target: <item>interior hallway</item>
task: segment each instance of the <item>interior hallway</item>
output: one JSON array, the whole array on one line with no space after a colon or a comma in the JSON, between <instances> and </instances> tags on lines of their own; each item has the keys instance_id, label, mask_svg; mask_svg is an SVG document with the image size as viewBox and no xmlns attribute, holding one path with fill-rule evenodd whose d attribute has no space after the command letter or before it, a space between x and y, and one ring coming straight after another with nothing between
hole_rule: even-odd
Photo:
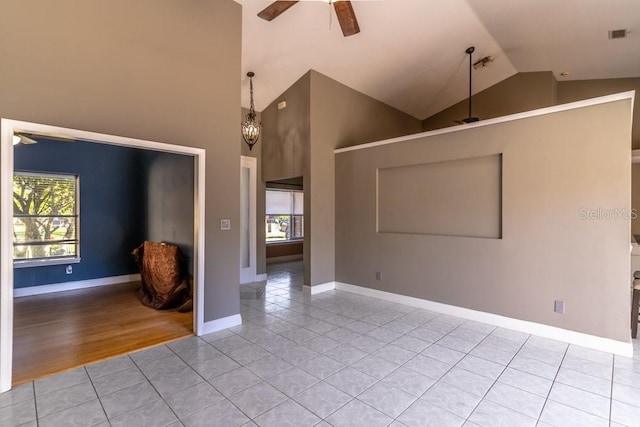
<instances>
[{"instance_id":1,"label":"interior hallway","mask_svg":"<svg viewBox=\"0 0 640 427\"><path fill-rule=\"evenodd\" d=\"M284 426L471 426L640 426L640 358L630 359L412 307L334 290L313 296L303 295L301 262L269 266L268 285L243 287L241 302L243 325L200 337L191 337L24 384L0 396L0 421L12 426L37 420L39 425L95 425L108 422L112 426L151 425L218 426Z\"/></svg>"},{"instance_id":2,"label":"interior hallway","mask_svg":"<svg viewBox=\"0 0 640 427\"><path fill-rule=\"evenodd\" d=\"M14 299L14 330L13 385L19 384L59 372L188 336L192 334L192 313L180 313L173 311L160 312L144 306L137 299L136 291L140 282L127 283L18 298Z\"/></svg>"}]
</instances>

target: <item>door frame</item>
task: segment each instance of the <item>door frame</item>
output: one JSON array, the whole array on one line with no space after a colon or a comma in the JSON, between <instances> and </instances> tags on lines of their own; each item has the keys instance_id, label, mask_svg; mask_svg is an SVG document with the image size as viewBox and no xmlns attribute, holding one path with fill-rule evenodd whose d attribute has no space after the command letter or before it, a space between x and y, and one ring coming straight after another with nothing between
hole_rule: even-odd
<instances>
[{"instance_id":1,"label":"door frame","mask_svg":"<svg viewBox=\"0 0 640 427\"><path fill-rule=\"evenodd\" d=\"M249 201L250 205L249 216L249 268L244 268L240 264L240 284L251 283L257 281L257 253L256 242L257 236L256 223L257 219L256 215L257 189L257 157L241 156L240 174L244 168L248 168L250 172L249 185ZM242 252L242 236L240 236L241 240L240 248ZM241 201L244 196L242 193L243 189L241 187ZM242 254L240 254L240 261L242 264ZM240 224L240 230L242 234L242 224ZM242 176L241 181L242 184Z\"/></svg>"},{"instance_id":2,"label":"door frame","mask_svg":"<svg viewBox=\"0 0 640 427\"><path fill-rule=\"evenodd\" d=\"M193 332L198 336L204 334L204 268L205 216L205 153L204 149L105 134L1 118L0 123L0 294L0 393L10 390L12 381L13 333L13 248L12 230L13 210L13 196L12 185L14 169L13 135L15 131L29 132L39 134L61 135L92 142L178 154L194 157L194 264L193 268L194 290Z\"/></svg>"}]
</instances>

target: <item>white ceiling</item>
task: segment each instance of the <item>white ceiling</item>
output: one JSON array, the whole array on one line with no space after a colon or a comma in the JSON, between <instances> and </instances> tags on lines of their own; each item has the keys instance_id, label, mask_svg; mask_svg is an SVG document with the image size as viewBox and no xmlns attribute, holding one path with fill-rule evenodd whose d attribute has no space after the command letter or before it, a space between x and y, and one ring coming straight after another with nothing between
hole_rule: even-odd
<instances>
[{"instance_id":1,"label":"white ceiling","mask_svg":"<svg viewBox=\"0 0 640 427\"><path fill-rule=\"evenodd\" d=\"M640 0L351 0L362 32L347 38L343 37L332 7L324 0L302 1L269 23L256 16L272 0L235 0L243 5L242 106L249 107L247 71L254 71L254 95L256 110L261 111L311 68L421 120L464 99L468 93L468 57L465 53L466 47L475 46L474 61L490 55L496 59L486 67L473 72L473 92L478 92L518 72L553 71L558 80L630 77L640 77ZM625 28L631 30L627 39L607 40L607 30ZM570 71L568 78L559 76L561 71Z\"/></svg>"}]
</instances>

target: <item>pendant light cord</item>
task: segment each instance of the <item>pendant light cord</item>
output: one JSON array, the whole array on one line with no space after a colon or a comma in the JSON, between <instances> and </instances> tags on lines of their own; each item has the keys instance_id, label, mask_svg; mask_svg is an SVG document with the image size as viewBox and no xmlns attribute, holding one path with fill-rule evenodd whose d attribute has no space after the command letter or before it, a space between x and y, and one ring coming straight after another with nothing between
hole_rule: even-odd
<instances>
[{"instance_id":1,"label":"pendant light cord","mask_svg":"<svg viewBox=\"0 0 640 427\"><path fill-rule=\"evenodd\" d=\"M473 46L466 50L469 56L469 95L468 110L469 108L468 117L472 117L472 54L475 49Z\"/></svg>"},{"instance_id":2,"label":"pendant light cord","mask_svg":"<svg viewBox=\"0 0 640 427\"><path fill-rule=\"evenodd\" d=\"M254 107L253 94L253 90L252 77L250 77L250 112L251 114L255 114L254 111L255 110Z\"/></svg>"}]
</instances>

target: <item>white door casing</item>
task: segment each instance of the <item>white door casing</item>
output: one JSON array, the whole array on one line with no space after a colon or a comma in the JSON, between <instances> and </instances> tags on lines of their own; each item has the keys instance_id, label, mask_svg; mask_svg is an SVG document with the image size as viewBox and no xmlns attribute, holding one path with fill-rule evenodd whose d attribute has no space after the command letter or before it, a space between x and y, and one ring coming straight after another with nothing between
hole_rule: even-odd
<instances>
[{"instance_id":1,"label":"white door casing","mask_svg":"<svg viewBox=\"0 0 640 427\"><path fill-rule=\"evenodd\" d=\"M240 215L240 283L242 284L255 282L257 280L256 273L256 218L257 174L257 159L252 157L241 156L241 164Z\"/></svg>"},{"instance_id":2,"label":"white door casing","mask_svg":"<svg viewBox=\"0 0 640 427\"><path fill-rule=\"evenodd\" d=\"M107 144L193 156L195 160L194 177L194 299L193 330L196 335L202 335L204 331L204 253L205 219L205 149L123 137L6 119L0 119L0 297L0 394L11 389L12 375L13 332L13 240L12 232L13 210L13 194L12 185L14 168L12 139L15 131L29 132L39 134L65 135L75 139Z\"/></svg>"}]
</instances>

